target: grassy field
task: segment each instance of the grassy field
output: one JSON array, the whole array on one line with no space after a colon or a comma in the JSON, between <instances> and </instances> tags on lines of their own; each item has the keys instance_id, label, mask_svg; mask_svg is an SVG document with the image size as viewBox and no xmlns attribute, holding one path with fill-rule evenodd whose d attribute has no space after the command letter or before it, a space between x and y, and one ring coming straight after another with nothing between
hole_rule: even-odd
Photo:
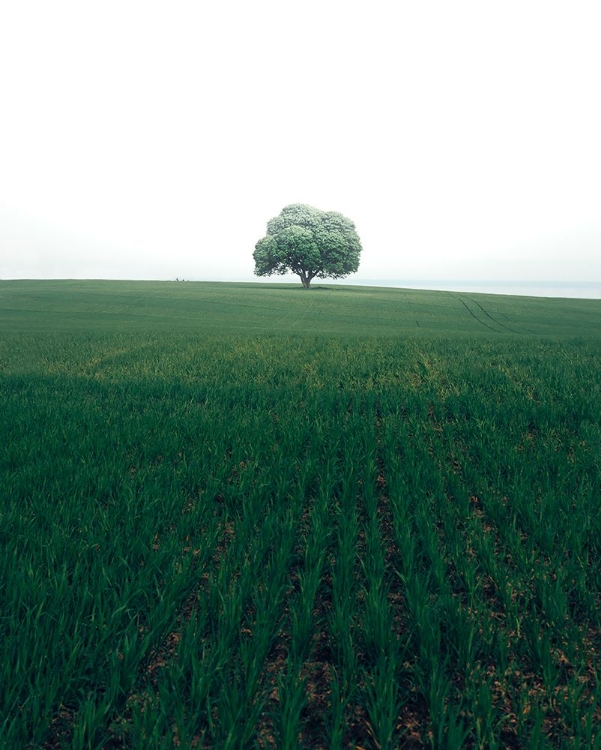
<instances>
[{"instance_id":1,"label":"grassy field","mask_svg":"<svg viewBox=\"0 0 601 750\"><path fill-rule=\"evenodd\" d=\"M556 337L598 336L601 308L598 300L558 299L345 286L314 286L308 295L300 285L171 282L43 281L0 281L0 319L3 331L24 334L50 332L110 332L196 333L315 334L386 336L438 334L445 337L456 334L550 335Z\"/></svg>"},{"instance_id":2,"label":"grassy field","mask_svg":"<svg viewBox=\"0 0 601 750\"><path fill-rule=\"evenodd\" d=\"M0 747L15 748L463 748L601 748L601 302L333 286L305 290L287 285L132 282L4 281L0 291Z\"/></svg>"}]
</instances>

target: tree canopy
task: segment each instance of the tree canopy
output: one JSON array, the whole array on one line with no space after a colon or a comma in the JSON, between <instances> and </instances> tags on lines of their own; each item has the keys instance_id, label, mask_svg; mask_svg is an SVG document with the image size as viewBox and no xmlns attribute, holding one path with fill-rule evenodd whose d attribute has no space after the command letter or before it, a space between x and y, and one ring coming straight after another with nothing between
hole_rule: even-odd
<instances>
[{"instance_id":1,"label":"tree canopy","mask_svg":"<svg viewBox=\"0 0 601 750\"><path fill-rule=\"evenodd\" d=\"M343 278L358 270L362 247L353 222L338 212L320 210L306 204L293 204L285 207L279 214L268 222L266 236L257 242L253 255L255 262L255 274L259 276L282 275L290 272L298 275L304 288L309 288L313 278Z\"/></svg>"}]
</instances>

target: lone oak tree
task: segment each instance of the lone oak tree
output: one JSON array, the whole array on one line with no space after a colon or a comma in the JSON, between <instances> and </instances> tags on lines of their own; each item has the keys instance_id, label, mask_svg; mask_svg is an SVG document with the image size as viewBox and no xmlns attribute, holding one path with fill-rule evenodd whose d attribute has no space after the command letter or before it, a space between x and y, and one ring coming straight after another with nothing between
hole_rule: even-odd
<instances>
[{"instance_id":1,"label":"lone oak tree","mask_svg":"<svg viewBox=\"0 0 601 750\"><path fill-rule=\"evenodd\" d=\"M255 275L266 276L291 272L299 276L303 286L308 289L313 278L343 278L358 270L362 247L353 222L338 212L325 212L306 204L292 204L284 208L279 215L268 222L266 236L257 242L253 256L255 263Z\"/></svg>"}]
</instances>

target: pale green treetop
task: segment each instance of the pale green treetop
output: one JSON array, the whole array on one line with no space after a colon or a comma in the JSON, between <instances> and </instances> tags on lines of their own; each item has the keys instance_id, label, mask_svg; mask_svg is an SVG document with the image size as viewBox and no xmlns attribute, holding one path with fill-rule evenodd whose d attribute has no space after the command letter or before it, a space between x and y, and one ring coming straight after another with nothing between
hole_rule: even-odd
<instances>
[{"instance_id":1,"label":"pale green treetop","mask_svg":"<svg viewBox=\"0 0 601 750\"><path fill-rule=\"evenodd\" d=\"M303 287L308 289L313 278L343 278L358 270L362 247L353 222L341 214L333 211L323 211L305 204L293 204L287 206L267 223L267 235L257 242L253 255L255 262L255 274L259 276L292 273L299 275Z\"/></svg>"}]
</instances>

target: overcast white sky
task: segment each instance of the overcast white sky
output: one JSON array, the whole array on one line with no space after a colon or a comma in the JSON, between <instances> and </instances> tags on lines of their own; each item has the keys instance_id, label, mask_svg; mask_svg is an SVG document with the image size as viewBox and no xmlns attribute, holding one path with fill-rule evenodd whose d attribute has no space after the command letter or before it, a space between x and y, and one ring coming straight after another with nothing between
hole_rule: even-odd
<instances>
[{"instance_id":1,"label":"overcast white sky","mask_svg":"<svg viewBox=\"0 0 601 750\"><path fill-rule=\"evenodd\" d=\"M289 203L301 202L346 214L355 222L364 247L360 271L351 280L471 279L601 281L601 2L463 1L246 0L181 2L6 0L0 3L0 278L139 278L254 279L252 253L267 221Z\"/></svg>"}]
</instances>

